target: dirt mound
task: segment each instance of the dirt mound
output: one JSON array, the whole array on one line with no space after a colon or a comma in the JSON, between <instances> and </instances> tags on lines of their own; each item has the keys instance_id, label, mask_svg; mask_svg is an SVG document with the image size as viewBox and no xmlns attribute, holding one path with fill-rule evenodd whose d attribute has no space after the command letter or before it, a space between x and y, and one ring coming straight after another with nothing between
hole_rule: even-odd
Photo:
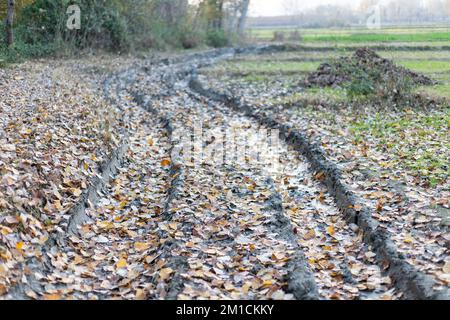
<instances>
[{"instance_id":1,"label":"dirt mound","mask_svg":"<svg viewBox=\"0 0 450 320\"><path fill-rule=\"evenodd\" d=\"M390 83L393 79L397 82L407 80L416 85L432 85L434 82L426 76L415 73L403 67L395 65L392 61L381 57L373 50L366 48L361 48L356 51L353 56L340 58L331 63L324 63L314 72L310 74L304 84L307 86L318 86L323 87L332 86L336 86L353 81L355 77L364 78L369 78L378 83Z\"/></svg>"}]
</instances>

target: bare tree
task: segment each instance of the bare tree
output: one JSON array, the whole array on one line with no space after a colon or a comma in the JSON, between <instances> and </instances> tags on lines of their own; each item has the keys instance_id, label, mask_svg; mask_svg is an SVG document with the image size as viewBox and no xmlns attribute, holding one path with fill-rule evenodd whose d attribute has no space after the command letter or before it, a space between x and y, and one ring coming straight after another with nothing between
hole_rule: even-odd
<instances>
[{"instance_id":1,"label":"bare tree","mask_svg":"<svg viewBox=\"0 0 450 320\"><path fill-rule=\"evenodd\" d=\"M241 35L243 35L245 30L245 25L247 18L249 9L250 1L251 0L242 0L241 3L241 7L239 19L238 24L238 33Z\"/></svg>"},{"instance_id":2,"label":"bare tree","mask_svg":"<svg viewBox=\"0 0 450 320\"><path fill-rule=\"evenodd\" d=\"M6 28L6 42L9 47L13 45L14 41L13 31L14 13L15 1L13 0L8 0L7 3L7 13L5 26Z\"/></svg>"},{"instance_id":3,"label":"bare tree","mask_svg":"<svg viewBox=\"0 0 450 320\"><path fill-rule=\"evenodd\" d=\"M165 0L158 0L153 2L155 9L154 9L159 17L169 24L174 25L180 22L181 19L186 16L188 8L188 0L173 0L169 1Z\"/></svg>"}]
</instances>

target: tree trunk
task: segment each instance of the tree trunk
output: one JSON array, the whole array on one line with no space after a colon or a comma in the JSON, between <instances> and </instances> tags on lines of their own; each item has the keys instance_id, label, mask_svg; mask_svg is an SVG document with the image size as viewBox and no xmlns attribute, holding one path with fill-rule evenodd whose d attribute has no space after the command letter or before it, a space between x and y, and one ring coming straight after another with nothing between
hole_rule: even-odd
<instances>
[{"instance_id":1,"label":"tree trunk","mask_svg":"<svg viewBox=\"0 0 450 320\"><path fill-rule=\"evenodd\" d=\"M242 0L241 9L241 14L239 18L238 25L238 31L239 35L243 35L245 31L245 26L249 9L250 0Z\"/></svg>"},{"instance_id":2,"label":"tree trunk","mask_svg":"<svg viewBox=\"0 0 450 320\"><path fill-rule=\"evenodd\" d=\"M15 1L13 0L7 0L7 5L8 5L7 9L6 26L6 42L8 46L8 47L12 46L14 42L13 29L14 15L14 11Z\"/></svg>"}]
</instances>

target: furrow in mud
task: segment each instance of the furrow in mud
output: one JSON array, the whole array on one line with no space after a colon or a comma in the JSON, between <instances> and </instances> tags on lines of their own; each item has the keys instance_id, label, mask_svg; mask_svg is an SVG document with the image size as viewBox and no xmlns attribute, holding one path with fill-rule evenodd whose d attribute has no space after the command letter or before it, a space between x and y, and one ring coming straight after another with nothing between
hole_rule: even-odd
<instances>
[{"instance_id":1,"label":"furrow in mud","mask_svg":"<svg viewBox=\"0 0 450 320\"><path fill-rule=\"evenodd\" d=\"M172 247L170 260L184 258L188 267L186 271L179 267L168 271L174 273L166 285L176 287L177 296L167 293L159 298L197 299L208 298L266 299L273 298L286 299L297 298L310 299L317 298L314 281L307 267L306 261L298 249L298 244L280 235L285 228L292 230L280 217L280 213L275 213L278 209L269 201L272 196L265 176L258 173L259 168L239 167L232 165L219 165L203 160L191 163L184 154L180 161L185 163L184 183L172 203L170 214L170 221L164 228L170 233L177 243L177 247ZM216 111L214 107L191 98L183 89L183 83L175 83L165 89L169 92L164 99L151 99L152 108L171 119L176 141L180 143L183 137L194 136L196 125L200 123L217 132L223 132L229 129L232 124L227 122L226 115ZM154 79L142 77L140 88L133 88L154 97ZM202 152L198 145L194 144L193 159L200 155L195 152ZM288 269L298 276L292 281ZM183 145L177 145L178 152L183 149ZM180 273L181 279L173 278ZM293 290L287 288L291 282Z\"/></svg>"},{"instance_id":2,"label":"furrow in mud","mask_svg":"<svg viewBox=\"0 0 450 320\"><path fill-rule=\"evenodd\" d=\"M175 141L173 120L168 116L162 114L154 107L158 100L153 96L149 98L141 93L135 92L131 89L133 97L140 107L146 110L157 118L163 123L170 145L169 153L170 157L165 164L169 167L170 181L163 210L161 216L161 222L158 227L161 239L164 239L159 250L159 258L165 261L164 269L168 276L166 280L163 272L163 279L161 275L155 276L153 281L157 287L157 298L166 299L176 299L181 289L182 283L181 274L186 271L187 267L186 259L181 255L174 254L180 246L180 242L177 238L176 233L172 234L170 226L173 226L173 212L177 209L173 207L174 203L182 193L186 170L174 151L177 141Z\"/></svg>"},{"instance_id":3,"label":"furrow in mud","mask_svg":"<svg viewBox=\"0 0 450 320\"><path fill-rule=\"evenodd\" d=\"M55 249L63 246L67 238L78 233L77 227L90 220L86 212L89 207L95 206L99 199L99 192L104 189L117 173L120 166L124 160L124 155L128 149L129 143L128 136L123 128L118 128L122 139L117 148L113 150L105 161L99 165L96 175L89 181L87 189L84 190L78 201L66 215L68 218L62 221L56 229L59 232L50 235L48 240L44 243L41 250L42 254L41 258L30 258L25 263L26 277L22 279L22 283L10 289L8 297L22 300L34 297L34 292L42 292L43 290L40 278L41 273L51 272L51 260L49 257ZM103 84L103 91L106 100L115 105L117 101L113 97L119 90L117 86L113 89L112 84L117 78L113 76L106 79Z\"/></svg>"},{"instance_id":4,"label":"furrow in mud","mask_svg":"<svg viewBox=\"0 0 450 320\"><path fill-rule=\"evenodd\" d=\"M177 298L222 298L226 297L263 298L248 288L253 286L251 278L237 283L229 282L222 283L228 274L219 279L207 278L218 272L214 267L214 260L211 256L205 259L204 247L208 248L207 254L214 257L220 252L227 252L227 248L236 248L239 253L244 240L250 244L249 248L259 251L262 240L246 234L245 229L224 240L210 239L211 233L204 237L198 237L200 230L204 232L210 228L213 216L205 215L203 206L197 207L196 201L188 200L202 198L202 190L212 190L216 197L199 200L204 206L208 207L215 203L218 212L231 210L221 203L217 203L217 199L226 200L234 204L232 195L238 195L239 207L250 216L263 212L268 213L265 234L275 233L289 244L282 277L288 281L280 286L282 290L277 295L293 293L293 298L304 299L318 297L313 286L304 284L311 274L301 251L300 244L309 257L310 263L316 272L314 276L322 298L358 298L365 299L390 297L396 294L390 286L391 279L382 276L379 268L370 261L373 253L361 244L361 240L356 233L348 228L343 221L338 221L338 208L333 208L332 201L325 191L308 183L304 188L311 194L298 202L287 196L281 196L283 190L280 186L287 180L267 173L261 174L257 164L233 166L221 165L206 161L190 167L186 176L185 190L178 202L182 212L175 212L177 227L193 225L198 227L182 229L189 230L188 239L193 236L196 241L184 240L188 245L175 254L188 257L189 271L182 275L184 279L184 289ZM230 127L238 123L250 128L255 124L237 115L231 115L226 107L203 99L199 99L188 91L182 81L172 85L166 98L152 105L162 113L171 114L175 131L180 130L181 136L191 136L193 130L188 129L195 122L205 125L208 138L217 138ZM225 193L230 182L223 177L229 176L231 171L234 176L245 175L240 180L251 184L243 194L241 185L234 183L230 190ZM301 210L300 218L292 216L297 206L313 203L326 200L330 204L319 209L313 206L311 210ZM294 172L297 166L305 168L304 160L290 159L292 165L284 167L284 172ZM315 180L306 168L295 177L300 178L299 183ZM248 199L257 187L265 188L263 199ZM310 228L304 227L315 218L313 213L310 220L304 217L306 211L306 217L311 211L319 213L320 223L311 224ZM304 241L311 229L317 231L316 241ZM142 75L142 88L150 88L154 82ZM329 236L328 243L321 243L323 236L330 227L334 228ZM227 233L234 221L230 219L220 230ZM286 145L284 155L298 154L293 151L288 151ZM238 289L243 286L248 295L243 295ZM255 256L264 261L264 253ZM288 217L283 219L284 211L289 212ZM295 289L295 279L301 283ZM201 268L197 261L205 261ZM239 272L230 267L228 272ZM217 184L224 187L214 189ZM227 287L231 293L223 292ZM296 271L294 265L301 266ZM250 201L252 206L247 205L246 201ZM217 192L223 196L217 198ZM317 257L317 263L311 260ZM296 279L295 272L300 275ZM228 214L232 216L233 209Z\"/></svg>"},{"instance_id":5,"label":"furrow in mud","mask_svg":"<svg viewBox=\"0 0 450 320\"><path fill-rule=\"evenodd\" d=\"M435 283L431 277L424 274L408 263L398 251L385 230L379 227L379 225L371 216L369 208L363 206L361 210L354 209L362 202L358 200L356 195L342 182L339 172L335 165L328 161L319 147L311 142L302 134L294 129L260 113L249 105L242 104L239 99L222 94L217 93L210 89L206 89L200 81L194 78L190 83L190 87L195 91L209 98L226 104L234 110L244 114L266 127L278 129L286 142L304 155L311 165L312 169L317 173L316 177L321 179L345 218L350 223L356 224L361 230L364 242L372 248L378 263L390 277L398 290L402 292L405 298L412 299L448 299L448 294L447 290L439 291L434 290Z\"/></svg>"},{"instance_id":6,"label":"furrow in mud","mask_svg":"<svg viewBox=\"0 0 450 320\"><path fill-rule=\"evenodd\" d=\"M305 269L311 268L314 272L314 277L318 287L319 295L322 299L395 299L401 296L392 286L392 280L388 277L382 275L382 270L376 264L370 247L364 245L361 231L356 225L350 226L341 217L332 197L327 191L315 178L306 159L300 156L297 151L290 147L284 141L280 141L276 159L277 165L274 171L266 172L271 189L275 192L271 198L272 208L280 208L272 211L272 215L285 231L280 233L285 237L294 238L299 252L303 250L308 259L309 265ZM249 127L260 127L254 121L247 118L242 114L237 113L227 115L228 122L245 124ZM226 106L216 103L208 102L215 105L216 113L230 113ZM256 136L255 141L264 140L263 136ZM266 146L263 152L269 152L271 146ZM307 279L303 273L303 279Z\"/></svg>"}]
</instances>

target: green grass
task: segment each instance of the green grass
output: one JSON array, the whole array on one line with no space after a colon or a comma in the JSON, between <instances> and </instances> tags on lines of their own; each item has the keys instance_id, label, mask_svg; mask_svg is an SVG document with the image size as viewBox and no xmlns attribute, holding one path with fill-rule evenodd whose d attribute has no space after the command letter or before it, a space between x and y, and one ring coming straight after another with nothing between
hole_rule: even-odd
<instances>
[{"instance_id":1,"label":"green grass","mask_svg":"<svg viewBox=\"0 0 450 320\"><path fill-rule=\"evenodd\" d=\"M450 28L447 26L437 26L425 27L398 27L384 28L376 31L361 27L354 28L334 29L294 29L290 28L256 29L250 30L250 36L257 40L267 41L274 39L274 32L279 31L284 32L286 40L289 41L289 32L297 30L303 38L300 43L306 46L311 47L324 48L324 47L337 49L342 48L354 48L363 46L372 47L376 46L395 47L432 47L440 48L446 46L450 46Z\"/></svg>"},{"instance_id":2,"label":"green grass","mask_svg":"<svg viewBox=\"0 0 450 320\"><path fill-rule=\"evenodd\" d=\"M315 101L326 101L332 103L336 103L345 102L348 98L346 90L342 88L308 88L303 91L290 95L266 100L266 103L273 105L293 105L298 104L304 102L307 104L313 103Z\"/></svg>"},{"instance_id":3,"label":"green grass","mask_svg":"<svg viewBox=\"0 0 450 320\"><path fill-rule=\"evenodd\" d=\"M281 76L285 79L289 78L293 75L298 82L298 74L305 74L314 70L321 64L318 62L295 62L287 61L273 62L268 60L260 61L256 59L245 60L239 59L225 62L216 66L202 69L202 73L215 77L220 77L226 75L231 77L236 80L238 79L253 83L270 82L277 79L277 75Z\"/></svg>"},{"instance_id":4,"label":"green grass","mask_svg":"<svg viewBox=\"0 0 450 320\"><path fill-rule=\"evenodd\" d=\"M384 167L395 168L402 168L414 176L419 176L423 179L425 179L433 186L446 181L450 173L449 159L450 155L450 142L449 138L450 122L450 107L443 112L438 111L430 112L416 112L410 111L393 120L388 114L378 114L374 117L369 117L365 119L353 122L350 127L350 132L354 135L355 143L369 142L373 143L378 150L390 155L390 160L384 163Z\"/></svg>"},{"instance_id":5,"label":"green grass","mask_svg":"<svg viewBox=\"0 0 450 320\"><path fill-rule=\"evenodd\" d=\"M265 61L263 62L255 60L242 60L240 61L231 61L210 69L205 69L203 72L214 74L228 73L234 76L241 76L244 81L252 83L270 82L276 79L276 75L282 75L285 79L291 75L299 75L314 71L319 67L320 62L301 62L281 61L277 62Z\"/></svg>"},{"instance_id":6,"label":"green grass","mask_svg":"<svg viewBox=\"0 0 450 320\"><path fill-rule=\"evenodd\" d=\"M303 42L327 42L350 43L373 42L383 43L384 42L417 42L440 41L450 41L450 32L432 32L428 33L421 33L399 34L383 34L379 33L367 34L352 34L344 35L346 34L334 35L307 35L303 37Z\"/></svg>"},{"instance_id":7,"label":"green grass","mask_svg":"<svg viewBox=\"0 0 450 320\"><path fill-rule=\"evenodd\" d=\"M450 83L444 83L446 84L441 84L433 86L423 86L416 88L416 92L424 94L428 96L434 97L445 98L450 100Z\"/></svg>"},{"instance_id":8,"label":"green grass","mask_svg":"<svg viewBox=\"0 0 450 320\"><path fill-rule=\"evenodd\" d=\"M320 48L343 49L352 50L361 47L384 47L388 49L393 48L399 47L404 48L413 47L411 48L423 47L423 48L427 47L439 49L444 46L450 46L450 41L439 41L417 42L355 42L318 42L312 42L304 43L307 47L316 48L320 49Z\"/></svg>"},{"instance_id":9,"label":"green grass","mask_svg":"<svg viewBox=\"0 0 450 320\"><path fill-rule=\"evenodd\" d=\"M396 60L446 60L450 61L450 51L439 50L433 51L389 51L379 50L378 53L384 58Z\"/></svg>"},{"instance_id":10,"label":"green grass","mask_svg":"<svg viewBox=\"0 0 450 320\"><path fill-rule=\"evenodd\" d=\"M275 32L282 32L288 37L291 32L296 31L306 39L314 38L315 39L321 38L327 41L337 39L337 40L352 38L355 40L362 41L363 38L371 40L375 39L380 41L383 37L397 41L404 41L401 39L408 39L407 42L411 38L418 39L418 41L432 41L436 39L447 41L449 40L450 27L446 26L419 26L415 27L398 27L382 28L378 30L371 30L365 27L343 28L284 28L250 29L248 34L257 39L269 39L273 38Z\"/></svg>"},{"instance_id":11,"label":"green grass","mask_svg":"<svg viewBox=\"0 0 450 320\"><path fill-rule=\"evenodd\" d=\"M424 60L406 61L402 60L404 61L397 61L397 63L407 68L417 72L426 73L428 74L433 73L441 73L450 72L450 61L442 61Z\"/></svg>"},{"instance_id":12,"label":"green grass","mask_svg":"<svg viewBox=\"0 0 450 320\"><path fill-rule=\"evenodd\" d=\"M250 35L257 38L272 38L275 31L285 32L287 34L293 31L298 31L302 35L306 36L329 35L337 35L339 36L357 34L369 34L374 33L374 31L363 27L358 27L354 28L285 28L253 29L249 30ZM443 32L441 33L449 32L450 28L442 26L442 27L437 26L427 27L406 27L388 28L384 28L377 30L377 34L391 35L392 34L420 34L434 32Z\"/></svg>"},{"instance_id":13,"label":"green grass","mask_svg":"<svg viewBox=\"0 0 450 320\"><path fill-rule=\"evenodd\" d=\"M278 61L271 62L267 61L263 63L259 61L250 61L235 61L228 62L220 66L220 69L225 68L228 72L233 73L237 73L241 74L245 76L252 74L253 75L276 74L283 73L310 72L317 69L321 62L296 62L284 61L276 62Z\"/></svg>"}]
</instances>

